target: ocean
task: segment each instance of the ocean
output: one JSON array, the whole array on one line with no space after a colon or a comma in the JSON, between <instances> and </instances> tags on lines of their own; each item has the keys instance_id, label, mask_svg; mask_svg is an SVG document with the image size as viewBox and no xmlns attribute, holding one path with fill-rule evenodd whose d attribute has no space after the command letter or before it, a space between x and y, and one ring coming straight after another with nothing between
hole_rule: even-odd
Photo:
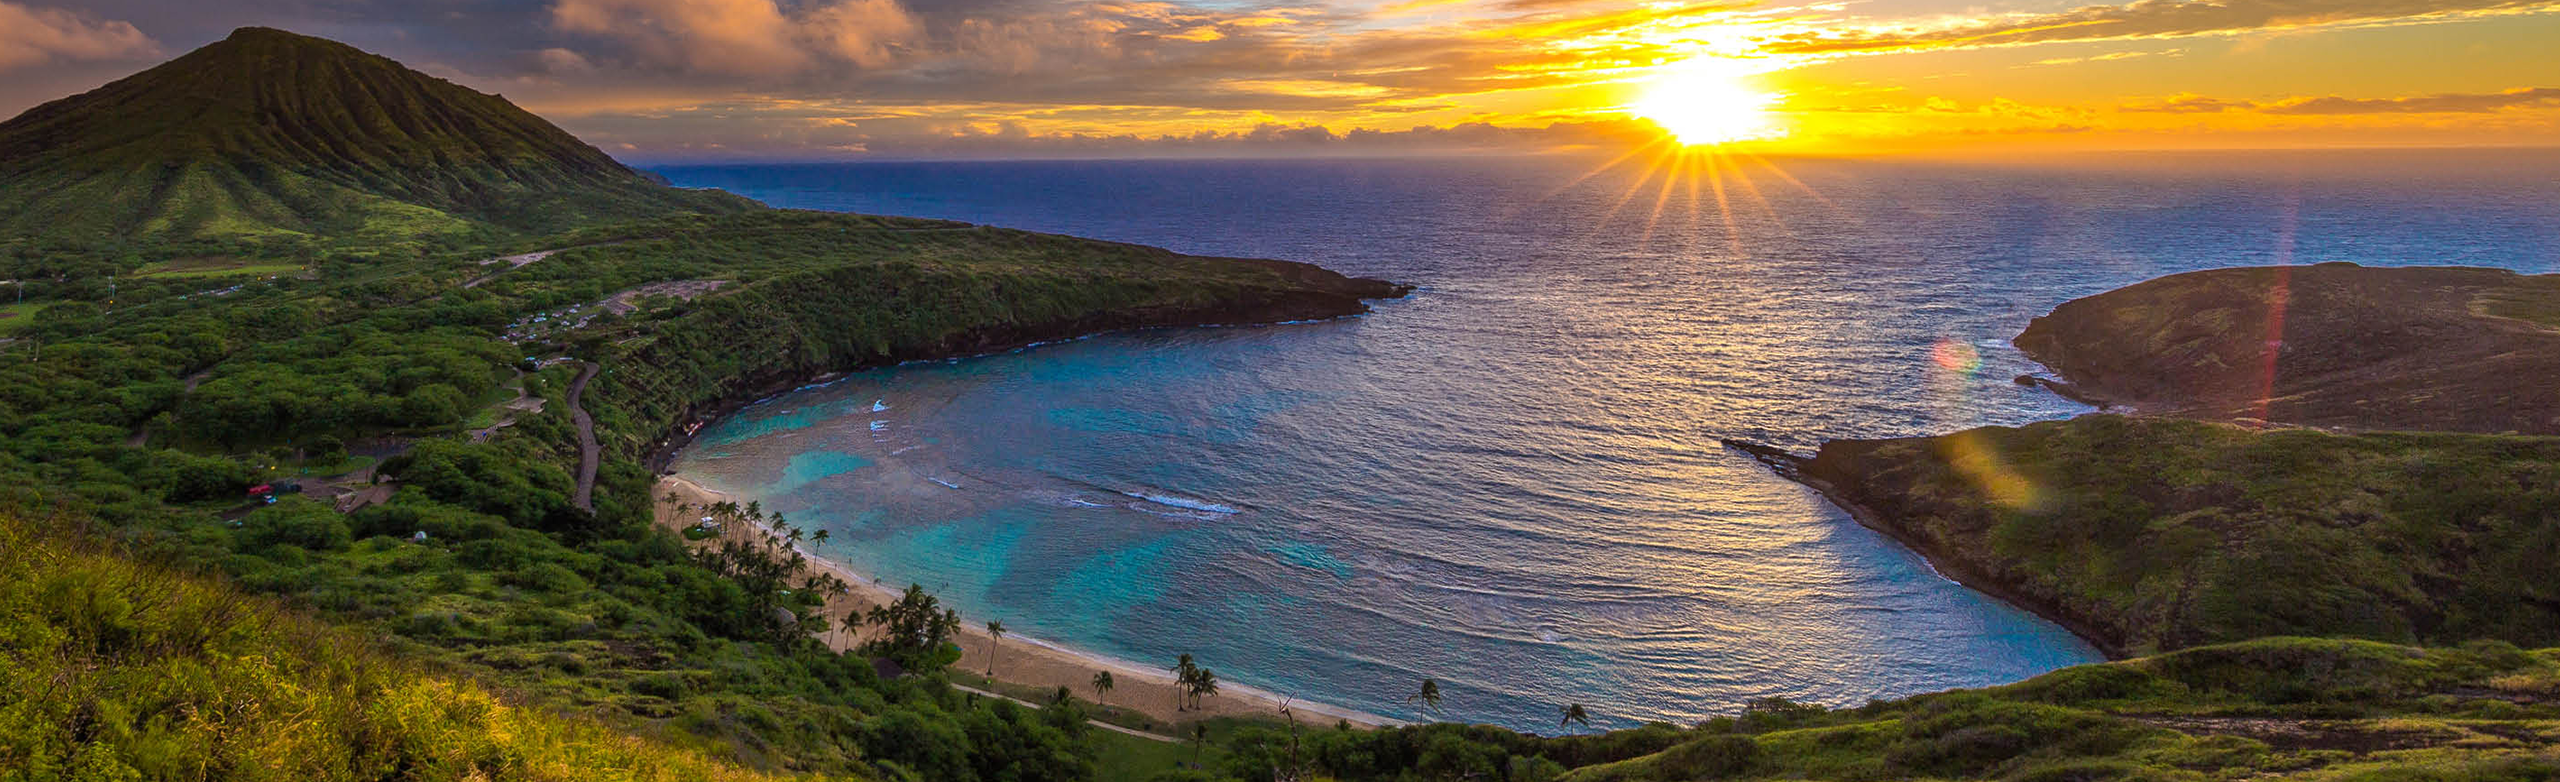
<instances>
[{"instance_id":1,"label":"ocean","mask_svg":"<svg viewBox=\"0 0 2560 782\"><path fill-rule=\"evenodd\" d=\"M1552 733L1562 704L1583 703L1602 727L1699 720L1770 695L1832 705L2012 681L2103 657L2059 627L1936 575L1923 560L1718 441L1738 437L1808 451L1824 439L1920 435L2073 416L2087 408L2011 381L2035 370L2006 340L2057 303L2181 270L2270 263L2469 264L2542 272L2560 269L2560 169L2544 157L2482 153L2331 153L2126 156L2072 167L1811 159L1725 159L1721 178L1669 177L1592 158L1239 161L916 162L659 168L678 185L721 187L777 206L942 218L1156 245L1196 254L1285 258L1420 286L1360 318L1279 326L1127 332L988 356L879 369L770 399L710 425L675 464L684 475L832 533L825 555L892 585L923 584L975 623L1001 619L1013 634L1155 666L1187 651L1231 682L1395 718L1464 720ZM1426 676L1446 694L1441 712L1407 700Z\"/></svg>"}]
</instances>

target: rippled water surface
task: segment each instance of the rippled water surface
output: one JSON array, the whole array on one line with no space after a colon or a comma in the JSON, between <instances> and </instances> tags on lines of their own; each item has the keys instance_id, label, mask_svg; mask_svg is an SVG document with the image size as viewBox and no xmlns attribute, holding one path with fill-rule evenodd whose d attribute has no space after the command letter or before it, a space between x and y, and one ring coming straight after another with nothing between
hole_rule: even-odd
<instances>
[{"instance_id":1,"label":"rippled water surface","mask_svg":"<svg viewBox=\"0 0 2560 782\"><path fill-rule=\"evenodd\" d=\"M2079 170L1817 161L1744 164L1750 179L1670 186L1575 160L931 163L667 169L679 184L723 187L781 206L939 217L1153 244L1194 253L1288 258L1422 286L1362 318L1312 324L1113 335L983 358L883 369L772 399L708 427L677 468L833 534L827 554L892 583L924 583L974 620L1000 619L1015 632L1146 663L1191 651L1229 680L1390 716L1425 717L1404 701L1424 676L1441 680L1449 718L1551 729L1559 704L1583 703L1607 723L1698 719L1771 694L1835 704L2011 680L2100 657L2062 629L1933 575L1923 561L1717 442L1735 436L1807 450L1824 438L1914 435L2067 416L2082 408L2009 381L2034 368L2005 344L2030 319L2062 301L2179 270L2273 262L2458 263L2546 271L2560 265L2560 178L2549 165L2512 166L2447 155L2334 173L2336 160L2252 158Z\"/></svg>"}]
</instances>

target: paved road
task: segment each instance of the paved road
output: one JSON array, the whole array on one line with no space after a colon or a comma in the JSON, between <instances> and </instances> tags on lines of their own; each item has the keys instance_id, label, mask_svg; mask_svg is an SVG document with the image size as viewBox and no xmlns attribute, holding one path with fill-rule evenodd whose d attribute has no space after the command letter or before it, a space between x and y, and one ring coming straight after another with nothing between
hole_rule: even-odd
<instances>
[{"instance_id":1,"label":"paved road","mask_svg":"<svg viewBox=\"0 0 2560 782\"><path fill-rule=\"evenodd\" d=\"M567 401L579 434L580 460L572 503L581 509L592 512L592 492L600 458L600 445L595 437L593 419L583 406L582 397L590 379L599 371L599 364L582 362L582 370L569 387Z\"/></svg>"}]
</instances>

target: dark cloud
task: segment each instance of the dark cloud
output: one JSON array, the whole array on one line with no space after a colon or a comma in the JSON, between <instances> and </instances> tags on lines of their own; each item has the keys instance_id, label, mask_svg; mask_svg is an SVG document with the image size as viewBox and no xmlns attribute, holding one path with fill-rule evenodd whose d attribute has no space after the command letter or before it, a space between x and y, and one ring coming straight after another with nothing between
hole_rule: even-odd
<instances>
[{"instance_id":1,"label":"dark cloud","mask_svg":"<svg viewBox=\"0 0 2560 782\"><path fill-rule=\"evenodd\" d=\"M2543 87L2482 94L2441 94L2413 97L2374 99L2355 99L2333 96L2292 100L2262 107L2262 111L2273 114L2314 115L2427 113L2483 113L2513 108L2560 105L2560 88Z\"/></svg>"},{"instance_id":2,"label":"dark cloud","mask_svg":"<svg viewBox=\"0 0 2560 782\"><path fill-rule=\"evenodd\" d=\"M2061 13L1988 19L1941 29L1800 34L1780 37L1764 42L1767 50L1788 53L1862 52L1951 47L2012 45L2051 42L2208 35L2328 24L2426 19L2554 8L2553 0L2140 0L2131 4L2088 6Z\"/></svg>"},{"instance_id":3,"label":"dark cloud","mask_svg":"<svg viewBox=\"0 0 2560 782\"><path fill-rule=\"evenodd\" d=\"M2123 111L2149 113L2215 113L2248 111L2282 115L2333 115L2443 113L2486 113L2510 109L2560 105L2560 88L2545 87L2516 89L2493 93L2452 93L2390 98L2350 98L2339 96L2299 97L2270 102L2222 99L2195 95L2179 95L2163 101L2122 107Z\"/></svg>"},{"instance_id":4,"label":"dark cloud","mask_svg":"<svg viewBox=\"0 0 2560 782\"><path fill-rule=\"evenodd\" d=\"M1339 132L1317 124L1262 123L1244 130L1157 134L1037 133L1014 121L956 125L930 118L882 118L850 123L771 123L706 144L677 133L656 141L638 139L605 145L607 149L628 159L654 163L747 159L801 160L862 157L867 159L1165 157L1244 157L1278 155L1364 156L1565 149L1596 146L1619 147L1656 138L1659 132L1633 121L1558 122L1539 126L1499 126L1483 123L1411 127L1399 130L1361 128Z\"/></svg>"}]
</instances>

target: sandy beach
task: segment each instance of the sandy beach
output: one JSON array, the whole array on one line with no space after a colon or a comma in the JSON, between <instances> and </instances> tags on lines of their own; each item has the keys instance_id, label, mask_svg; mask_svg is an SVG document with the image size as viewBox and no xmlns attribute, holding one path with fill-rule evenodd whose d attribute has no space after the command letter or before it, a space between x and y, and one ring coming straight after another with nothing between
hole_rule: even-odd
<instances>
[{"instance_id":1,"label":"sandy beach","mask_svg":"<svg viewBox=\"0 0 2560 782\"><path fill-rule=\"evenodd\" d=\"M1281 718L1284 703L1304 722L1327 724L1342 720L1367 728L1395 722L1386 718L1264 691L1244 684L1222 681L1217 695L1204 699L1201 708L1175 711L1177 687L1171 670L1076 651L1053 643L1007 633L995 660L996 680L1041 688L1068 687L1080 698L1094 699L1090 683L1097 671L1111 671L1115 685L1104 699L1109 705L1136 710L1169 724L1223 716ZM849 593L832 597L823 612L835 622L895 599L902 586L894 588L801 548L808 563L853 586ZM676 475L662 477L652 492L657 523L674 531L693 524L702 514L688 509L733 499ZM987 669L990 650L996 646L984 629L985 618L964 615L960 640L964 655L954 667L982 675ZM839 651L852 650L864 637L857 633L831 633L826 640ZM762 542L758 531L735 527L723 530L724 538L751 543ZM1216 669L1217 661L1204 659L1203 663Z\"/></svg>"}]
</instances>

